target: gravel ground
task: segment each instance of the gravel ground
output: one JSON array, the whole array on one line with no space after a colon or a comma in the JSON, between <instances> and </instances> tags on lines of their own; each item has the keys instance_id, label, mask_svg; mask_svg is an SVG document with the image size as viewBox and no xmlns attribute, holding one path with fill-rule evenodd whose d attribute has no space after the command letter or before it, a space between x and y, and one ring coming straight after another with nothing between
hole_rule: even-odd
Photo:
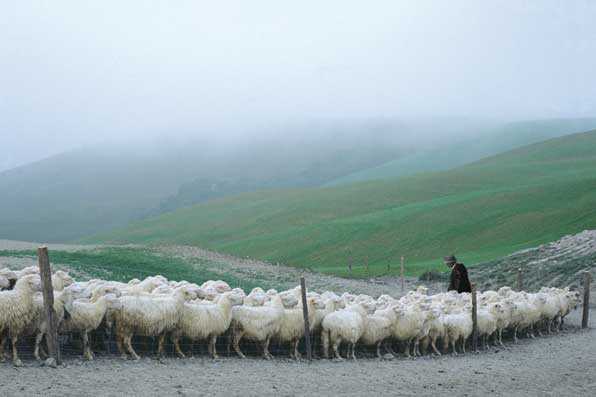
<instances>
[{"instance_id":1,"label":"gravel ground","mask_svg":"<svg viewBox=\"0 0 596 397\"><path fill-rule=\"evenodd\" d=\"M596 388L596 335L594 330L578 330L579 310L568 320L569 330L561 335L530 339L522 339L517 346L509 342L506 349L494 349L476 354L430 358L386 360L366 359L339 362L323 360L293 362L286 359L272 360L226 358L215 360L203 357L194 359L168 359L163 362L145 358L138 362L122 361L116 357L104 357L92 362L83 362L75 358L65 360L65 367L54 369L27 361L22 369L0 363L0 389L3 395L52 395L76 396L87 393L99 396L108 395L242 395L246 396L279 395L336 395L359 396L367 394L376 395L435 395L439 394L474 395L593 395ZM591 326L596 326L593 311Z\"/></svg>"}]
</instances>

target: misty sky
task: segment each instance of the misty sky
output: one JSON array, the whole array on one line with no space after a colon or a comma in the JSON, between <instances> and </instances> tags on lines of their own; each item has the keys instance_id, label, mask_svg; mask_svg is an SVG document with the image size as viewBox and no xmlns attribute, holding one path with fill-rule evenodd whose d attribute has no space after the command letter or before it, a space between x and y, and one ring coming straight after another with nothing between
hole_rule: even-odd
<instances>
[{"instance_id":1,"label":"misty sky","mask_svg":"<svg viewBox=\"0 0 596 397\"><path fill-rule=\"evenodd\" d=\"M410 1L258 1L19 1L2 2L0 9L0 171L67 149L101 140L127 140L166 134L254 134L262 124L314 119L462 117L513 119L596 116L596 2L592 1Z\"/></svg>"}]
</instances>

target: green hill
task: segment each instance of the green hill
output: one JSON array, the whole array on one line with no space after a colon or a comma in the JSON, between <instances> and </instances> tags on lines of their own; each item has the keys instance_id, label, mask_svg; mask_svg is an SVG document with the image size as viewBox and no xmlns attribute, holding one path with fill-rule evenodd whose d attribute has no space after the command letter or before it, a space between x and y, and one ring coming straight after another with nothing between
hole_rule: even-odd
<instances>
[{"instance_id":1,"label":"green hill","mask_svg":"<svg viewBox=\"0 0 596 397\"><path fill-rule=\"evenodd\" d=\"M472 137L454 135L450 142L439 142L414 152L409 155L394 159L382 164L354 172L328 182L325 186L334 186L368 180L381 179L410 175L426 172L433 172L451 169L512 149L563 135L590 130L596 127L596 119L565 119L533 120L509 123L495 127L485 127Z\"/></svg>"},{"instance_id":2,"label":"green hill","mask_svg":"<svg viewBox=\"0 0 596 397\"><path fill-rule=\"evenodd\" d=\"M346 274L348 258L360 265L368 259L371 274L384 272L388 261L396 262L401 255L406 256L409 274L437 266L442 256L454 252L468 263L493 259L523 248L555 240L562 235L596 227L596 130L589 132L562 137L523 147L445 172L359 183L339 187L245 194L209 202L162 215L98 237L92 241L112 242L173 243L197 245L237 255L253 257L298 266L307 266L324 272ZM363 275L363 267L359 266L356 271Z\"/></svg>"},{"instance_id":3,"label":"green hill","mask_svg":"<svg viewBox=\"0 0 596 397\"><path fill-rule=\"evenodd\" d=\"M399 157L401 150L393 138L402 126L398 123L378 123L372 121L350 124L335 122L322 125L291 126L283 128L291 136L263 136L259 142L202 141L189 139L183 142L170 141L154 143L142 142L128 146L106 145L76 150L0 173L0 238L50 242L64 242L110 230L153 215L212 199L249 191L279 188L318 186L332 179ZM375 132L373 139L368 136Z\"/></svg>"}]
</instances>

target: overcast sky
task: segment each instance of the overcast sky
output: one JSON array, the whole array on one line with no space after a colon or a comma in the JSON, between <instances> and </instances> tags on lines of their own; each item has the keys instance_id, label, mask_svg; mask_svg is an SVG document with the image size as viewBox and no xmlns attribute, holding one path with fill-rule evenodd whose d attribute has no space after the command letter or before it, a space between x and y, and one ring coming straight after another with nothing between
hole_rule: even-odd
<instances>
[{"instance_id":1,"label":"overcast sky","mask_svg":"<svg viewBox=\"0 0 596 397\"><path fill-rule=\"evenodd\" d=\"M0 170L98 140L135 139L154 134L220 134L229 129L252 132L269 121L335 118L418 118L441 116L511 119L596 116L596 1L398 1L350 1L346 0L256 1L33 1L4 1L0 7Z\"/></svg>"}]
</instances>

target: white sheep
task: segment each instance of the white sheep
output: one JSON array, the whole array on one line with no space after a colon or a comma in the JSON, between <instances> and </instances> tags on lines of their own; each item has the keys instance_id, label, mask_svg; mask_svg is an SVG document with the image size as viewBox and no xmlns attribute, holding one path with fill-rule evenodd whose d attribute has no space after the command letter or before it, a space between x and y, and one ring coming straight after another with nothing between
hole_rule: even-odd
<instances>
[{"instance_id":1,"label":"white sheep","mask_svg":"<svg viewBox=\"0 0 596 397\"><path fill-rule=\"evenodd\" d=\"M281 322L280 328L276 336L281 343L290 342L291 347L290 350L290 357L296 359L300 359L300 354L298 351L299 339L305 336L305 327L303 309L301 302L296 308L288 309L284 308L283 318ZM319 306L317 299L313 297L309 297L307 300L307 304L309 327L309 331L313 330L315 324L316 310L325 308L321 303Z\"/></svg>"},{"instance_id":2,"label":"white sheep","mask_svg":"<svg viewBox=\"0 0 596 397\"><path fill-rule=\"evenodd\" d=\"M89 332L96 330L99 326L109 310L118 310L121 306L117 296L111 293L109 293L99 297L95 302L81 300L77 300L72 303L69 313L69 317L62 322L59 329L61 333L74 332L79 332L83 342L83 357L88 360L92 360L94 355L91 349L88 337Z\"/></svg>"},{"instance_id":3,"label":"white sheep","mask_svg":"<svg viewBox=\"0 0 596 397\"><path fill-rule=\"evenodd\" d=\"M367 312L360 304L350 304L345 309L328 314L323 320L321 336L325 358L329 358L329 347L331 346L334 354L337 359L342 359L339 353L339 347L342 342L348 343L348 349L347 358L356 359L355 354L355 348L356 344L366 329Z\"/></svg>"},{"instance_id":4,"label":"white sheep","mask_svg":"<svg viewBox=\"0 0 596 397\"><path fill-rule=\"evenodd\" d=\"M41 284L38 274L29 274L22 277L17 281L13 290L4 291L0 291L0 361L4 361L4 336L8 335L11 340L13 356L13 362L15 366L21 366L22 363L18 356L17 347L17 342L19 337L30 323L34 313L33 309L34 301L34 293L40 290Z\"/></svg>"},{"instance_id":5,"label":"white sheep","mask_svg":"<svg viewBox=\"0 0 596 397\"><path fill-rule=\"evenodd\" d=\"M217 358L216 343L217 337L225 333L228 329L232 319L232 307L242 304L242 297L232 292L226 292L216 297L215 302L205 304L201 303L185 302L181 316L177 326L172 334L172 338L177 354L184 359L185 356L180 347L179 340L182 336L192 340L207 339L209 353L213 358Z\"/></svg>"},{"instance_id":6,"label":"white sheep","mask_svg":"<svg viewBox=\"0 0 596 397\"><path fill-rule=\"evenodd\" d=\"M44 307L43 298L41 293L36 293L34 296L33 315L30 323L24 333L26 335L35 335L35 340L34 355L35 359L40 360L39 354L41 341L48 331L49 325L46 318ZM54 308L56 320L56 325L59 327L65 317L72 309L72 305L75 299L91 297L89 293L77 286L70 286L61 291L54 292Z\"/></svg>"},{"instance_id":7,"label":"white sheep","mask_svg":"<svg viewBox=\"0 0 596 397\"><path fill-rule=\"evenodd\" d=\"M415 348L412 343L421 340L425 323L429 320L427 312L428 307L420 304L415 304L413 305L406 305L402 316L394 323L392 331L393 337L404 344L404 353L406 357L410 358L410 347ZM414 354L416 354L416 350L414 350Z\"/></svg>"},{"instance_id":8,"label":"white sheep","mask_svg":"<svg viewBox=\"0 0 596 397\"><path fill-rule=\"evenodd\" d=\"M367 346L376 346L376 354L379 359L382 358L380 351L380 348L383 342L392 335L392 328L399 317L403 316L402 306L397 304L387 308L376 310L374 314L367 316L365 329L361 337L359 342ZM391 352L393 350L387 349Z\"/></svg>"},{"instance_id":9,"label":"white sheep","mask_svg":"<svg viewBox=\"0 0 596 397\"><path fill-rule=\"evenodd\" d=\"M253 307L251 306L234 306L232 314L232 340L234 349L241 358L245 358L245 356L240 350L239 344L242 338L263 343L263 357L267 359L272 359L273 357L269 351L269 346L271 338L279 333L284 313L284 307L280 296L276 295L271 297L270 305Z\"/></svg>"},{"instance_id":10,"label":"white sheep","mask_svg":"<svg viewBox=\"0 0 596 397\"><path fill-rule=\"evenodd\" d=\"M74 282L73 278L66 272L61 270L57 270L51 277L52 285L54 291L61 291L63 290Z\"/></svg>"},{"instance_id":11,"label":"white sheep","mask_svg":"<svg viewBox=\"0 0 596 397\"><path fill-rule=\"evenodd\" d=\"M144 295L134 296L121 296L119 299L121 306L115 310L112 317L115 322L117 345L123 359L127 358L124 346L134 359L139 360L140 358L133 349L131 341L133 335L154 336L159 336L158 351L159 357L164 355L163 345L167 333L175 329L182 313L185 301L196 299L196 295L182 288L177 290L170 296L148 296Z\"/></svg>"},{"instance_id":12,"label":"white sheep","mask_svg":"<svg viewBox=\"0 0 596 397\"><path fill-rule=\"evenodd\" d=\"M473 328L472 316L469 307L463 308L454 308L446 313L444 317L445 335L444 344L446 345L451 344L453 350L453 354L457 356L457 348L456 350L457 343L461 341L461 347L462 353L465 353L465 346L467 338L472 334Z\"/></svg>"}]
</instances>

